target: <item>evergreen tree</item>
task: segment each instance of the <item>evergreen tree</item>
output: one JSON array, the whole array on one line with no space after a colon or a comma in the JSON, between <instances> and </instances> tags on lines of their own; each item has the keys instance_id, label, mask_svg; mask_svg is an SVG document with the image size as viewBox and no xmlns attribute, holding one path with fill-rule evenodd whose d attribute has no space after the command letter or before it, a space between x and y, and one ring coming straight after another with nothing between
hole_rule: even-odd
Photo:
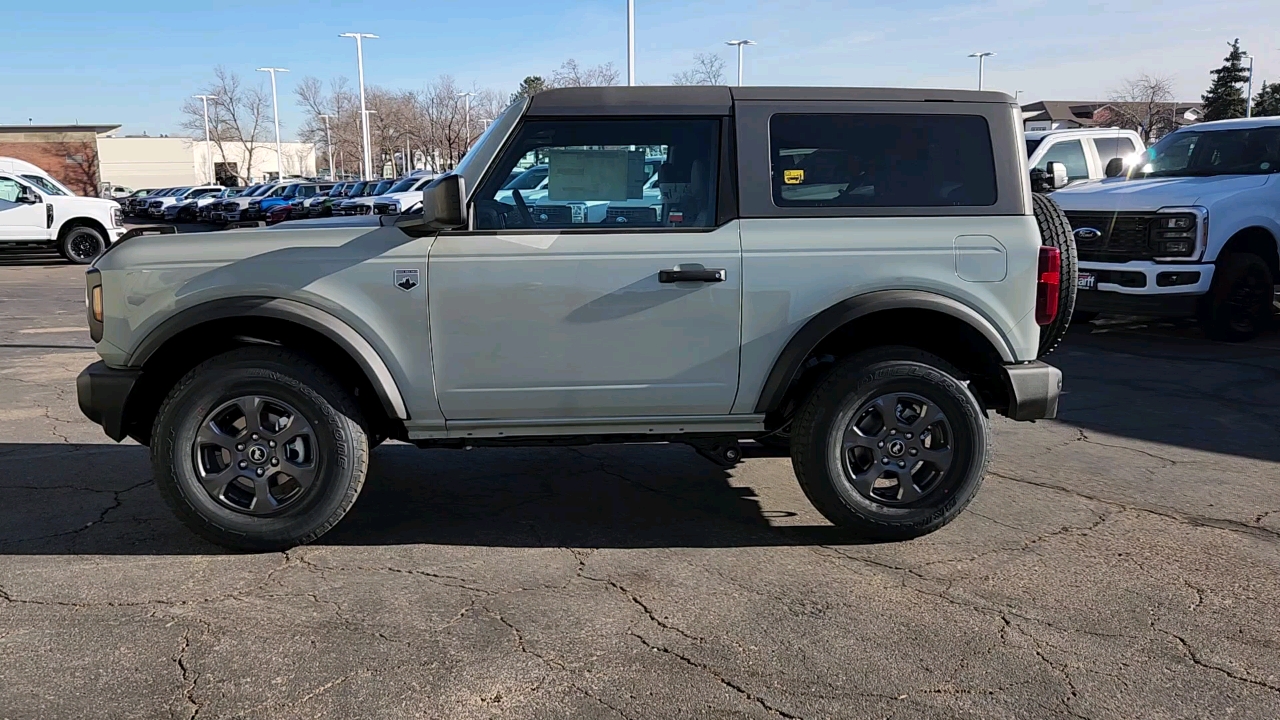
<instances>
[{"instance_id":1,"label":"evergreen tree","mask_svg":"<svg viewBox=\"0 0 1280 720\"><path fill-rule=\"evenodd\" d=\"M1264 82L1260 90L1254 98L1253 111L1253 116L1280 116L1280 82L1272 83Z\"/></svg>"},{"instance_id":2,"label":"evergreen tree","mask_svg":"<svg viewBox=\"0 0 1280 720\"><path fill-rule=\"evenodd\" d=\"M548 89L546 81L540 76L527 76L520 84L516 92L512 94L510 102L514 103L524 97L531 97L541 91Z\"/></svg>"},{"instance_id":3,"label":"evergreen tree","mask_svg":"<svg viewBox=\"0 0 1280 720\"><path fill-rule=\"evenodd\" d=\"M1209 88L1202 97L1205 121L1209 121L1244 117L1246 110L1246 99L1241 87L1248 79L1248 71L1242 63L1244 52L1240 49L1238 37L1231 44L1231 51L1224 60L1224 66L1211 72L1214 78Z\"/></svg>"}]
</instances>

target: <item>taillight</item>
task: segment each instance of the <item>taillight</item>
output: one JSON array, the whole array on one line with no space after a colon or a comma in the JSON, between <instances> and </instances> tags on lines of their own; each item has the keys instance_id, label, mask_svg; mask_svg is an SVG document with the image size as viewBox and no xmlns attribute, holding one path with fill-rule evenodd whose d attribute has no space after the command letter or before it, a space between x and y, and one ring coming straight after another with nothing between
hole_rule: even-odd
<instances>
[{"instance_id":1,"label":"taillight","mask_svg":"<svg viewBox=\"0 0 1280 720\"><path fill-rule=\"evenodd\" d=\"M1061 275L1061 258L1059 249L1048 247L1041 247L1039 254L1036 303L1035 314L1036 322L1042 326L1050 324L1058 316Z\"/></svg>"}]
</instances>

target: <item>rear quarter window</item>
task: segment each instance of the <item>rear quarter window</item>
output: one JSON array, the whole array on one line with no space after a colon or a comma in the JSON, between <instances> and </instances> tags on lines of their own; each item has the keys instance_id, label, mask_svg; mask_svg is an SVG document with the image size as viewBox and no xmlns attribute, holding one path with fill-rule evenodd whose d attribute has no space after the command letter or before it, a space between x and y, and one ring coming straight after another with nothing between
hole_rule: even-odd
<instances>
[{"instance_id":1,"label":"rear quarter window","mask_svg":"<svg viewBox=\"0 0 1280 720\"><path fill-rule=\"evenodd\" d=\"M997 203L997 185L990 130L986 119L977 115L866 114L774 114L769 129L773 201L779 207L984 207Z\"/></svg>"}]
</instances>

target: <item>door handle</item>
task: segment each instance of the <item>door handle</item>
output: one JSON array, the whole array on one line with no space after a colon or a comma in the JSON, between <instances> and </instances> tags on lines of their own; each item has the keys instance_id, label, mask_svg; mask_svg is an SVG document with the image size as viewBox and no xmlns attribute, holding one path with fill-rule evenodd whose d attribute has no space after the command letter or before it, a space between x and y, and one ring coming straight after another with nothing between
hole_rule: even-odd
<instances>
[{"instance_id":1,"label":"door handle","mask_svg":"<svg viewBox=\"0 0 1280 720\"><path fill-rule=\"evenodd\" d=\"M659 270L659 283L693 282L722 282L726 280L726 271L722 269L692 269L688 270L674 269Z\"/></svg>"}]
</instances>

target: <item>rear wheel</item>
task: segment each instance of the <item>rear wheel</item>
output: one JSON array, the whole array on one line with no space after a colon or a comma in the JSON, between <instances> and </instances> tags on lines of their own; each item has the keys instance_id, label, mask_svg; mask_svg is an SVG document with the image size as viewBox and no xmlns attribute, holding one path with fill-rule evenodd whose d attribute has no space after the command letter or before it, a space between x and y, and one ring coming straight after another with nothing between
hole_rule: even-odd
<instances>
[{"instance_id":1,"label":"rear wheel","mask_svg":"<svg viewBox=\"0 0 1280 720\"><path fill-rule=\"evenodd\" d=\"M106 247L105 239L99 231L87 225L76 224L68 227L63 233L59 246L59 253L66 259L75 264L89 264L105 251Z\"/></svg>"},{"instance_id":2,"label":"rear wheel","mask_svg":"<svg viewBox=\"0 0 1280 720\"><path fill-rule=\"evenodd\" d=\"M300 355L273 348L243 348L216 357L192 369L170 392L157 415L151 442L154 475L162 497L188 527L211 542L233 549L260 551L280 550L312 541L331 529L353 505L366 477L370 442L354 398L325 371Z\"/></svg>"},{"instance_id":3,"label":"rear wheel","mask_svg":"<svg viewBox=\"0 0 1280 720\"><path fill-rule=\"evenodd\" d=\"M986 416L977 400L954 368L935 356L911 348L893 347L868 350L846 359L808 396L792 424L791 457L800 485L811 502L833 524L848 528L863 538L882 541L907 539L930 533L954 519L974 497L982 481L988 459L989 430Z\"/></svg>"},{"instance_id":4,"label":"rear wheel","mask_svg":"<svg viewBox=\"0 0 1280 720\"><path fill-rule=\"evenodd\" d=\"M1069 221L1059 206L1048 195L1032 194L1033 209L1041 237L1042 245L1058 249L1061 261L1061 274L1057 314L1053 321L1041 328L1038 357L1044 357L1053 351L1062 340L1073 317L1077 291L1077 253Z\"/></svg>"},{"instance_id":5,"label":"rear wheel","mask_svg":"<svg viewBox=\"0 0 1280 720\"><path fill-rule=\"evenodd\" d=\"M1213 339L1235 342L1249 340L1270 323L1273 313L1274 279L1265 261L1253 253L1235 253L1219 260L1209 293L1203 298L1200 313L1200 321L1205 334Z\"/></svg>"}]
</instances>

